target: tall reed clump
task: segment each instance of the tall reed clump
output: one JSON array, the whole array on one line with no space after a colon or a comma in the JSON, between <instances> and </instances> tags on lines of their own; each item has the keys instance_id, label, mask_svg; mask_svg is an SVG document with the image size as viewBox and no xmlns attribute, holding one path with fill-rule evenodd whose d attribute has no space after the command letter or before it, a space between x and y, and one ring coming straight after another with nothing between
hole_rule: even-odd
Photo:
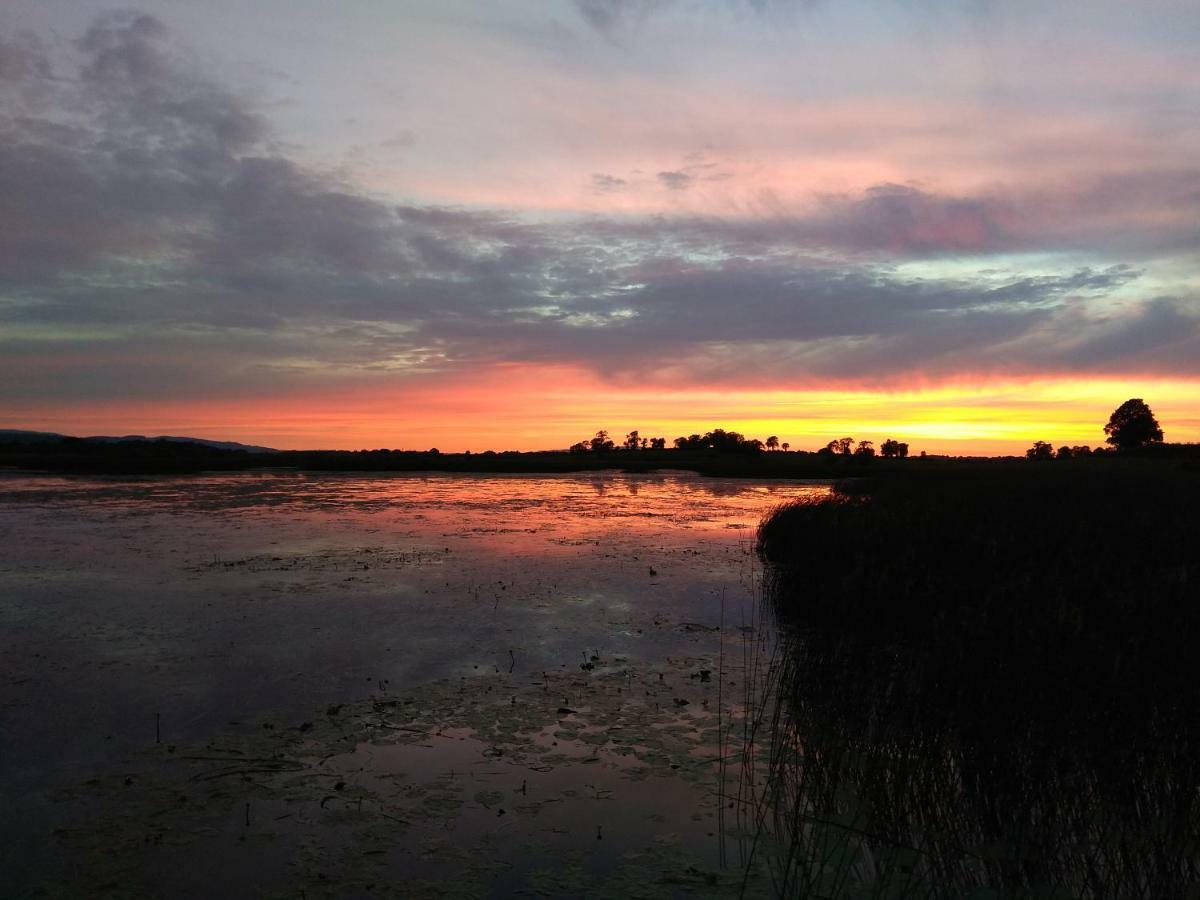
<instances>
[{"instance_id":1,"label":"tall reed clump","mask_svg":"<svg viewBox=\"0 0 1200 900\"><path fill-rule=\"evenodd\" d=\"M833 499L781 507L759 529L759 550L768 566L765 595L783 636L773 667L769 775L755 799L761 843L771 850L780 896L902 898L1012 897L1149 898L1200 896L1200 681L1194 661L1200 641L1200 474L1167 467L1045 469L978 472L943 471L840 486Z\"/></svg>"}]
</instances>

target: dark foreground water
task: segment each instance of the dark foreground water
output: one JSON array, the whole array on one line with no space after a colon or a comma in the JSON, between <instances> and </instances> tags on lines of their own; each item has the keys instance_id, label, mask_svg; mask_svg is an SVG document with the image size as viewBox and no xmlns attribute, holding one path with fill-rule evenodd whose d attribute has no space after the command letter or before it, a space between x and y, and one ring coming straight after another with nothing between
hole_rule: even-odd
<instances>
[{"instance_id":1,"label":"dark foreground water","mask_svg":"<svg viewBox=\"0 0 1200 900\"><path fill-rule=\"evenodd\" d=\"M305 476L273 473L130 480L0 476L0 787L4 808L0 855L7 897L39 890L51 896L667 896L737 892L730 859L722 758L756 672L758 580L752 530L766 512L786 500L828 492L826 485L705 479L689 475L483 476Z\"/></svg>"}]
</instances>

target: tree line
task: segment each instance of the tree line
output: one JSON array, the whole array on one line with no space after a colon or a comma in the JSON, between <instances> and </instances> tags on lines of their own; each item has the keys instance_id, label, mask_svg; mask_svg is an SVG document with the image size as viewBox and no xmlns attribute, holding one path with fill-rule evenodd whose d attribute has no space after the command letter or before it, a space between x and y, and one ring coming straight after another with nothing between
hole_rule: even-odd
<instances>
[{"instance_id":1,"label":"tree line","mask_svg":"<svg viewBox=\"0 0 1200 900\"><path fill-rule=\"evenodd\" d=\"M817 455L835 456L851 456L861 458L870 458L875 456L877 452L872 441L866 440L858 441L856 446L853 438L845 437L830 441L826 446L817 451ZM881 444L878 453L881 457L890 458L906 458L909 453L909 444L892 439L888 439Z\"/></svg>"},{"instance_id":2,"label":"tree line","mask_svg":"<svg viewBox=\"0 0 1200 900\"><path fill-rule=\"evenodd\" d=\"M777 436L771 436L766 442L756 439L748 439L739 432L717 428L703 434L695 434L674 438L673 447L679 450L712 450L720 452L758 452L764 449L777 450L780 446ZM619 447L606 430L598 430L592 438L572 444L568 452L575 453L650 450L667 450L666 437L643 437L638 430L629 431ZM786 449L791 445L784 444L782 448Z\"/></svg>"},{"instance_id":3,"label":"tree line","mask_svg":"<svg viewBox=\"0 0 1200 900\"><path fill-rule=\"evenodd\" d=\"M703 434L696 433L677 437L671 442L675 450L747 453L790 451L790 443L780 441L777 435L768 436L765 441L747 437L739 432L716 428ZM619 444L604 430L599 430L591 438L572 444L568 451L574 454L645 450L667 450L666 437L643 437L638 430L631 430ZM857 441L850 437L836 439L817 451L817 455L834 455L867 458L875 456L877 452L872 441ZM879 455L890 458L903 458L908 456L909 444L888 438L879 448Z\"/></svg>"},{"instance_id":4,"label":"tree line","mask_svg":"<svg viewBox=\"0 0 1200 900\"><path fill-rule=\"evenodd\" d=\"M1025 453L1027 459L1038 460L1084 458L1097 455L1105 455L1120 451L1138 450L1155 444L1162 444L1164 439L1163 431L1150 407L1140 398L1131 398L1114 410L1104 428L1105 440L1109 447L1099 447L1094 449L1087 445L1075 446L1062 445L1056 449L1050 442L1038 440Z\"/></svg>"},{"instance_id":5,"label":"tree line","mask_svg":"<svg viewBox=\"0 0 1200 900\"><path fill-rule=\"evenodd\" d=\"M1142 448L1163 442L1163 431L1149 406L1141 398L1131 398L1114 410L1104 428L1106 447L1093 448L1087 445L1064 445L1057 447L1046 441L1037 441L1026 452L1026 458L1035 460L1082 458ZM790 444L771 434L764 442L724 428L715 428L707 432L675 437L670 446L680 451L757 454L761 452L790 451ZM816 452L817 456L846 457L862 461L878 456L890 459L902 459L909 456L909 443L889 438L876 447L871 440L856 441L848 436L830 441ZM667 438L643 436L636 429L627 433L619 444L606 430L599 430L591 437L571 445L568 450L573 454L631 451L662 451L668 449Z\"/></svg>"}]
</instances>

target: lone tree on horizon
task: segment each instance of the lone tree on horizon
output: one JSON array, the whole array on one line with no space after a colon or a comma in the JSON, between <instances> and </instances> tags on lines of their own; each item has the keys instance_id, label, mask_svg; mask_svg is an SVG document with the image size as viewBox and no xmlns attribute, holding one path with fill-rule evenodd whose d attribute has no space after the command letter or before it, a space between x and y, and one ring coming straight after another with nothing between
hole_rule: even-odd
<instances>
[{"instance_id":1,"label":"lone tree on horizon","mask_svg":"<svg viewBox=\"0 0 1200 900\"><path fill-rule=\"evenodd\" d=\"M1151 443L1161 443L1163 439L1163 432L1149 406L1141 398L1133 398L1126 401L1113 412L1104 428L1107 443L1121 450L1141 448Z\"/></svg>"}]
</instances>

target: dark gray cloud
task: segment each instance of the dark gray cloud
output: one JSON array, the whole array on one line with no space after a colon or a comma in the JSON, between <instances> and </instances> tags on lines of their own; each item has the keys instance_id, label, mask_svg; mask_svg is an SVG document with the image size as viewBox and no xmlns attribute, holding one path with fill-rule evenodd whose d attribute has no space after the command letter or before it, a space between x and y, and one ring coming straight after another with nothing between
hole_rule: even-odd
<instances>
[{"instance_id":1,"label":"dark gray cloud","mask_svg":"<svg viewBox=\"0 0 1200 900\"><path fill-rule=\"evenodd\" d=\"M682 191L687 189L690 185L693 179L691 175L683 171L677 170L659 171L656 176L660 184L670 190Z\"/></svg>"},{"instance_id":2,"label":"dark gray cloud","mask_svg":"<svg viewBox=\"0 0 1200 900\"><path fill-rule=\"evenodd\" d=\"M405 375L505 361L562 361L589 365L606 377L743 383L831 377L870 383L920 373L1076 371L1200 373L1200 298L1186 293L1140 300L1144 256L1187 244L1173 216L1145 216L1150 225L1131 237L1114 209L1182 211L1200 205L1197 173L1107 180L1050 200L994 194L952 198L907 185L880 185L860 195L826 196L805 215L737 218L663 217L537 221L509 213L389 203L279 151L265 116L240 95L180 61L162 24L145 15L117 14L100 18L77 43L76 68L58 72L38 40L21 36L0 46L0 399L44 401L256 393L355 373ZM1104 266L1071 265L1051 275L907 275L897 262L1059 247L1115 260ZM659 183L677 190L710 173L710 163L658 173ZM625 188L622 178L597 172L596 190Z\"/></svg>"},{"instance_id":3,"label":"dark gray cloud","mask_svg":"<svg viewBox=\"0 0 1200 900\"><path fill-rule=\"evenodd\" d=\"M865 249L881 249L902 253L946 252L1006 249L1015 245L1017 215L1010 204L999 198L950 198L934 196L910 186L885 184L869 188L862 197L830 199L816 227L833 243Z\"/></svg>"},{"instance_id":4,"label":"dark gray cloud","mask_svg":"<svg viewBox=\"0 0 1200 900\"><path fill-rule=\"evenodd\" d=\"M609 193L621 190L627 186L628 182L624 179L605 173L594 173L592 176L592 186L597 192L604 193Z\"/></svg>"},{"instance_id":5,"label":"dark gray cloud","mask_svg":"<svg viewBox=\"0 0 1200 900\"><path fill-rule=\"evenodd\" d=\"M669 223L674 240L699 251L714 244L751 255L781 246L894 259L930 258L1026 252L1083 253L1107 258L1150 259L1193 252L1200 239L1200 165L1191 168L1064 181L1059 188L1020 191L997 188L968 195L939 194L917 186L883 183L855 193L819 195L802 213L773 202L768 210L726 218L674 216ZM707 170L711 164L693 164L658 174L658 186L685 188L702 180L727 179L728 172ZM616 226L626 234L662 231L662 220L649 219L640 226L626 221Z\"/></svg>"},{"instance_id":6,"label":"dark gray cloud","mask_svg":"<svg viewBox=\"0 0 1200 900\"><path fill-rule=\"evenodd\" d=\"M1183 352L1193 356L1200 347L1200 304L1193 298L1191 303L1175 297L1157 297L1136 305L1134 309L1097 323L1087 323L1076 338L1065 335L1060 356L1073 367L1104 370L1110 360L1123 360L1128 365L1159 370L1174 368L1184 361L1179 358ZM1199 367L1193 365L1185 367L1194 373Z\"/></svg>"}]
</instances>

